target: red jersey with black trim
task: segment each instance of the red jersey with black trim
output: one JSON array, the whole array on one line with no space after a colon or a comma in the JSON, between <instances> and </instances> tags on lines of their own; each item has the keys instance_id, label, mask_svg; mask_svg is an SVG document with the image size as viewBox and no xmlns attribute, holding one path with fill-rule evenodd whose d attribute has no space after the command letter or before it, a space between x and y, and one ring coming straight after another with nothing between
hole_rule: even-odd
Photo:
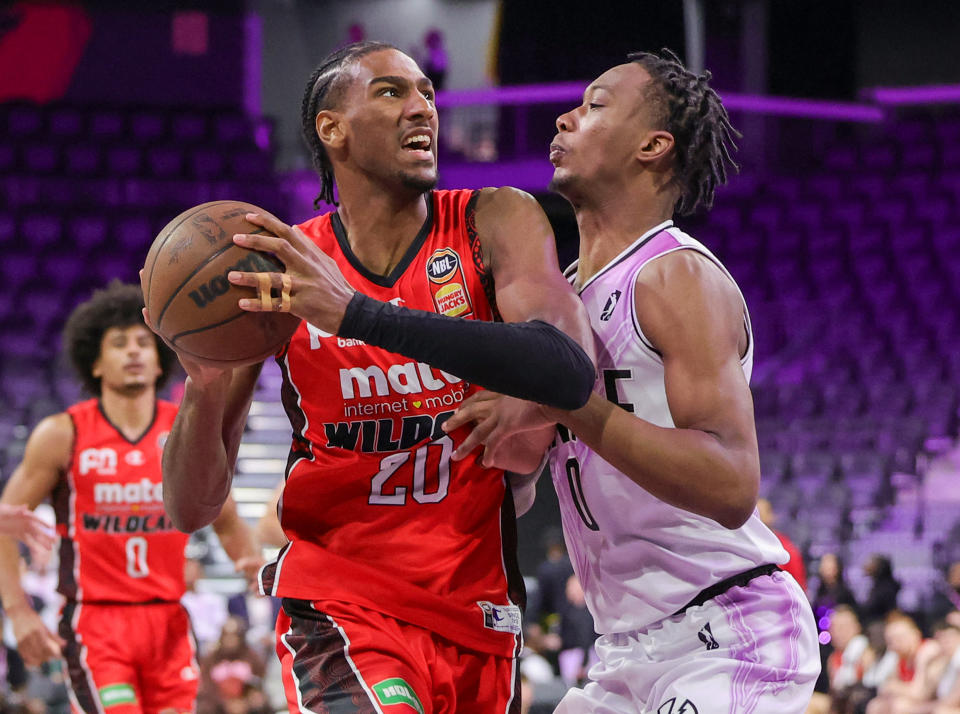
<instances>
[{"instance_id":1,"label":"red jersey with black trim","mask_svg":"<svg viewBox=\"0 0 960 714\"><path fill-rule=\"evenodd\" d=\"M130 441L106 418L98 399L92 399L67 408L75 432L71 463L54 490L52 498L60 537L60 569L58 590L69 600L85 602L121 602L178 601L185 591L184 576L185 548L189 536L174 528L163 507L161 462L162 450L177 412L177 405L158 400L152 424L138 440Z\"/></svg>"},{"instance_id":2,"label":"red jersey with black trim","mask_svg":"<svg viewBox=\"0 0 960 714\"><path fill-rule=\"evenodd\" d=\"M280 508L281 525L291 542L261 574L263 592L283 597L358 605L428 629L469 649L513 657L519 648L522 583L515 561L515 514L503 471L481 467L473 455L456 463L449 457L470 431L467 427L446 435L440 428L462 401L480 389L434 367L356 340L337 337L303 323L278 358L283 376L282 396L294 433ZM351 285L373 298L411 308L487 322L496 318L491 279L485 268L472 216L477 192L458 190L428 193L428 215L422 229L397 267L387 277L370 273L354 256L337 213L321 215L299 226L326 254L332 256Z\"/></svg>"}]
</instances>

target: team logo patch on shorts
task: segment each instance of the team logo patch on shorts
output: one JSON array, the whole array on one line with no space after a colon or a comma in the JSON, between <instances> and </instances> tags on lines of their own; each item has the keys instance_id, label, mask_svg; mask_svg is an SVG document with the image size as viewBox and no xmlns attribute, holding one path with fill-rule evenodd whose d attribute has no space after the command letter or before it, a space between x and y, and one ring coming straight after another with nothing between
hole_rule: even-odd
<instances>
[{"instance_id":1,"label":"team logo patch on shorts","mask_svg":"<svg viewBox=\"0 0 960 714\"><path fill-rule=\"evenodd\" d=\"M407 704L421 714L425 711L422 704L413 688L401 678L396 677L385 680L373 685L373 689L381 704L385 706L400 704Z\"/></svg>"},{"instance_id":2,"label":"team logo patch on shorts","mask_svg":"<svg viewBox=\"0 0 960 714\"><path fill-rule=\"evenodd\" d=\"M512 605L504 606L496 605L487 601L476 602L483 612L485 628L516 635L520 634L522 616L519 607Z\"/></svg>"},{"instance_id":3,"label":"team logo patch on shorts","mask_svg":"<svg viewBox=\"0 0 960 714\"><path fill-rule=\"evenodd\" d=\"M134 688L128 684L112 684L99 689L98 692L101 703L104 708L122 704L137 704L137 698Z\"/></svg>"}]
</instances>

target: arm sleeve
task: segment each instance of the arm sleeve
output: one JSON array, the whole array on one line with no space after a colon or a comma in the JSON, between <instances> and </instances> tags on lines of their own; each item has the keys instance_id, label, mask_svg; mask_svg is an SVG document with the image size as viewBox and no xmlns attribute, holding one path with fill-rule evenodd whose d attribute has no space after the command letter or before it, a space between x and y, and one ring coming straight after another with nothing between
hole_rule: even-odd
<instances>
[{"instance_id":1,"label":"arm sleeve","mask_svg":"<svg viewBox=\"0 0 960 714\"><path fill-rule=\"evenodd\" d=\"M538 320L520 323L490 322L449 317L426 311L414 310L375 300L358 292L350 302L338 332L339 336L357 339L406 356L496 392L566 410L578 409L588 401L595 379L595 368L588 356L574 340L552 325Z\"/></svg>"}]
</instances>

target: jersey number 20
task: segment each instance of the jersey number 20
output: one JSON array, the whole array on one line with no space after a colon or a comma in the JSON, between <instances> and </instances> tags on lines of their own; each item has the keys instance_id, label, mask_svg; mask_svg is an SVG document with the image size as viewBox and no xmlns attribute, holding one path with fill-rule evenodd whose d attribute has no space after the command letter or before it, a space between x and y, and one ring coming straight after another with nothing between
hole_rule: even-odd
<instances>
[{"instance_id":1,"label":"jersey number 20","mask_svg":"<svg viewBox=\"0 0 960 714\"><path fill-rule=\"evenodd\" d=\"M451 436L445 435L412 451L394 453L386 456L381 460L380 469L372 478L371 491L368 502L372 505L406 505L408 487L394 484L388 488L388 482L413 456L412 475L412 496L415 501L422 504L439 502L445 498L448 491L450 476L450 460L453 450L453 442ZM427 462L432 450L440 449L435 491L427 492Z\"/></svg>"}]
</instances>

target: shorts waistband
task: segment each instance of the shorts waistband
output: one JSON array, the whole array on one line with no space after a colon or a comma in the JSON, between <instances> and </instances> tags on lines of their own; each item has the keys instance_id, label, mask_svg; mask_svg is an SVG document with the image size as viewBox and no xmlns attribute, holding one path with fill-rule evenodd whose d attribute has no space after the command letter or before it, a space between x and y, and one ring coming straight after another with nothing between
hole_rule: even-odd
<instances>
[{"instance_id":1,"label":"shorts waistband","mask_svg":"<svg viewBox=\"0 0 960 714\"><path fill-rule=\"evenodd\" d=\"M773 573L782 570L777 564L766 564L751 569L723 580L703 590L684 606L672 615L675 616L680 615L693 607L702 605L706 602L726 592L734 587L743 587L755 578Z\"/></svg>"},{"instance_id":2,"label":"shorts waistband","mask_svg":"<svg viewBox=\"0 0 960 714\"><path fill-rule=\"evenodd\" d=\"M165 605L182 604L179 600L152 599L143 601L120 601L98 600L67 600L65 604L76 605L114 606L132 606L155 605Z\"/></svg>"}]
</instances>

